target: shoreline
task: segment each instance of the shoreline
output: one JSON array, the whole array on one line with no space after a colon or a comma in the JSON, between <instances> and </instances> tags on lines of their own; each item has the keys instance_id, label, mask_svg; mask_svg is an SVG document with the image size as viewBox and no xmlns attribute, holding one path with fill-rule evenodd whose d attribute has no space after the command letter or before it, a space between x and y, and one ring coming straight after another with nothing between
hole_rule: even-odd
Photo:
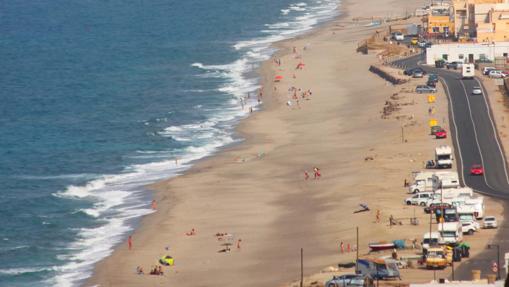
<instances>
[{"instance_id":1,"label":"shoreline","mask_svg":"<svg viewBox=\"0 0 509 287\"><path fill-rule=\"evenodd\" d=\"M231 285L250 278L259 278L257 282L251 282L252 286L283 284L296 278L297 271L294 265L298 259L298 246L312 246L309 275L321 269L329 262L336 262L344 257L330 252L337 248L338 236L351 241L351 235L334 225L351 225L351 220L370 222L372 213L353 217L350 211L360 202L374 199L370 194L376 186L368 184L359 188L359 194L336 194L337 187L354 189L363 178L384 175L379 171L372 171L357 157L363 153L370 153L398 140L398 135L386 134L391 128L387 122L377 122L377 113L384 98L359 94L353 98L345 96L361 86L353 81L377 78L365 70L363 74L347 75L345 83L328 83L336 78L326 74L323 81L304 71L306 79L302 80L299 73L296 81L304 90L318 81L325 87L311 87L313 94L311 101L302 103L302 110L310 110L309 114L285 107L284 87L291 84L285 80L291 77L284 68L281 72L286 74L282 84L277 84L277 91L272 92L274 87L272 80L277 73L271 59L282 58L291 62L291 47L296 43L302 48L308 39L318 38L341 43L345 49L354 47L358 41L375 30L355 25L347 27L348 8L364 5L350 1L341 2L341 14L305 34L273 44L279 50L260 67L260 77L265 89L262 109L240 121L234 131L244 139L198 161L182 175L148 186L156 190L153 197L158 203L157 212L142 219L134 234L134 252L129 251L122 244L116 247L114 253L97 264L93 276L86 281L85 286L97 284L104 286L138 286L142 284L156 285L166 283L196 286L224 286L225 280ZM147 271L164 253L171 253L178 263L161 277L136 276L133 270L138 265L143 265ZM233 232L247 247L227 255L217 255L218 244L213 239L213 233L222 231ZM354 53L354 59L341 60L343 55L351 55L351 51L346 49L333 58L339 59L342 72L348 71L348 65L360 60L362 67L374 59L373 55L363 59ZM302 170L310 169L318 165L325 173L319 183L302 182ZM365 92L386 97L391 88L381 81L366 84ZM352 176L354 180L347 180L337 168L342 164L349 165L349 159L355 161L350 168L363 171L362 176ZM402 173L400 165L381 155L382 159L388 162L388 180L396 178ZM311 62L328 71L336 71L337 67L315 56ZM367 129L367 134L353 135L352 127L345 126L342 121L350 119L355 129ZM330 136L308 128L307 125L328 129L341 136ZM395 236L394 232L409 233L398 228L390 232L382 227L376 227L374 231L385 230L385 237ZM339 151L344 158L330 163L330 151ZM183 234L196 227L197 236L187 237ZM336 211L330 200L349 211ZM279 276L268 276L267 270L280 271ZM329 51L330 43L326 47L316 46L321 51ZM394 184L380 190L386 191L400 185ZM372 136L378 137L373 146L369 142ZM188 281L197 275L202 282ZM359 114L354 112L356 108L367 109ZM387 3L404 2L401 0L386 0ZM342 135L356 144L346 143ZM380 195L382 202L392 200ZM399 206L388 211L398 213ZM374 100L378 102L366 104L365 100ZM339 98L330 93L337 93L344 96ZM324 148L316 138L323 139ZM315 54L313 45L310 53ZM295 144L295 149L287 150ZM164 251L166 245L170 251Z\"/></svg>"}]
</instances>

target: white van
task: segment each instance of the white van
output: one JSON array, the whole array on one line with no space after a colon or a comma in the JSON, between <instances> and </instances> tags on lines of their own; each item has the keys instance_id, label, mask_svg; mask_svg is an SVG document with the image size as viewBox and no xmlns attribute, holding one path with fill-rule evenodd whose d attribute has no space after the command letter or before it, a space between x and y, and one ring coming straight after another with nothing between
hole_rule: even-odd
<instances>
[{"instance_id":1,"label":"white van","mask_svg":"<svg viewBox=\"0 0 509 287\"><path fill-rule=\"evenodd\" d=\"M462 197L468 198L472 198L474 194L472 189L468 187L459 187L457 188L449 188L439 189L435 191L435 192L437 196L436 197L440 199L441 195L444 199L452 199Z\"/></svg>"},{"instance_id":2,"label":"white van","mask_svg":"<svg viewBox=\"0 0 509 287\"><path fill-rule=\"evenodd\" d=\"M457 172L453 171L449 171L445 172L439 172L435 173L432 177L433 190L435 191L439 189L454 188L460 187L459 176Z\"/></svg>"},{"instance_id":3,"label":"white van","mask_svg":"<svg viewBox=\"0 0 509 287\"><path fill-rule=\"evenodd\" d=\"M438 230L440 234L439 244L454 244L462 242L463 238L462 225L460 222L445 222L443 223L439 223L438 226Z\"/></svg>"},{"instance_id":4,"label":"white van","mask_svg":"<svg viewBox=\"0 0 509 287\"><path fill-rule=\"evenodd\" d=\"M415 205L426 206L426 203L434 198L434 194L431 192L422 192L414 195L405 199L405 203L408 205Z\"/></svg>"},{"instance_id":5,"label":"white van","mask_svg":"<svg viewBox=\"0 0 509 287\"><path fill-rule=\"evenodd\" d=\"M476 197L470 197L472 198L464 197L460 197L452 199L447 199L443 200L446 201L456 207L464 206L470 206L474 211L474 215L477 219L481 219L484 217L485 209L484 201L484 197L480 196Z\"/></svg>"},{"instance_id":6,"label":"white van","mask_svg":"<svg viewBox=\"0 0 509 287\"><path fill-rule=\"evenodd\" d=\"M426 232L423 237L423 239L421 243L422 249L425 250L429 249L431 246L435 246L439 244L439 242L440 234L437 232L430 232L432 233Z\"/></svg>"},{"instance_id":7,"label":"white van","mask_svg":"<svg viewBox=\"0 0 509 287\"><path fill-rule=\"evenodd\" d=\"M470 79L474 78L475 74L475 69L474 64L463 64L462 69L462 78L465 79Z\"/></svg>"},{"instance_id":8,"label":"white van","mask_svg":"<svg viewBox=\"0 0 509 287\"><path fill-rule=\"evenodd\" d=\"M414 177L414 183L408 186L408 193L430 192L433 191L432 178L434 172L425 171L421 171L421 172L416 173Z\"/></svg>"}]
</instances>

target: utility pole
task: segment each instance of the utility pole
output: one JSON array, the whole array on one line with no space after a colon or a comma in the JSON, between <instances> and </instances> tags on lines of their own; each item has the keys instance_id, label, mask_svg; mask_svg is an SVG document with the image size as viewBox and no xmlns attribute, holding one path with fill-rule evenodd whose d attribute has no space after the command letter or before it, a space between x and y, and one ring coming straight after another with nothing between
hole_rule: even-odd
<instances>
[{"instance_id":1,"label":"utility pole","mask_svg":"<svg viewBox=\"0 0 509 287\"><path fill-rule=\"evenodd\" d=\"M357 225L356 230L356 259L355 272L357 275L359 271L358 267L359 253L359 228Z\"/></svg>"},{"instance_id":2,"label":"utility pole","mask_svg":"<svg viewBox=\"0 0 509 287\"><path fill-rule=\"evenodd\" d=\"M301 248L301 272L300 287L303 287L303 248Z\"/></svg>"}]
</instances>

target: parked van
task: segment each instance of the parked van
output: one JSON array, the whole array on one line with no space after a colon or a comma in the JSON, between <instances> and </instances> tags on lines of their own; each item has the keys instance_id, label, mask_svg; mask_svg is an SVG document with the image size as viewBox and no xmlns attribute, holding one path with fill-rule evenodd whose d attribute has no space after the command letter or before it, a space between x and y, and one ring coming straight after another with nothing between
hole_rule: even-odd
<instances>
[{"instance_id":1,"label":"parked van","mask_svg":"<svg viewBox=\"0 0 509 287\"><path fill-rule=\"evenodd\" d=\"M438 224L438 230L440 234L440 238L439 243L444 244L456 244L462 242L463 238L462 225L459 221L457 222L446 222Z\"/></svg>"},{"instance_id":2,"label":"parked van","mask_svg":"<svg viewBox=\"0 0 509 287\"><path fill-rule=\"evenodd\" d=\"M432 177L434 173L432 172L426 171L423 171L416 173L414 177L414 183L410 185L408 189L408 193L430 192L433 191L432 178Z\"/></svg>"},{"instance_id":3,"label":"parked van","mask_svg":"<svg viewBox=\"0 0 509 287\"><path fill-rule=\"evenodd\" d=\"M437 232L430 232L432 233L427 232L423 235L423 239L421 243L421 244L423 251L428 249L433 246L437 246L439 243L440 234Z\"/></svg>"},{"instance_id":4,"label":"parked van","mask_svg":"<svg viewBox=\"0 0 509 287\"><path fill-rule=\"evenodd\" d=\"M453 199L461 197L470 198L472 198L474 194L472 189L468 187L460 187L456 188L445 188L439 189L435 191L435 192L437 196L435 197L439 199L443 196L443 199Z\"/></svg>"},{"instance_id":5,"label":"parked van","mask_svg":"<svg viewBox=\"0 0 509 287\"><path fill-rule=\"evenodd\" d=\"M415 205L426 206L426 205L428 201L433 199L434 195L432 192L422 192L414 195L405 199L405 203L408 205Z\"/></svg>"},{"instance_id":6,"label":"parked van","mask_svg":"<svg viewBox=\"0 0 509 287\"><path fill-rule=\"evenodd\" d=\"M457 172L453 171L449 171L447 172L439 172L435 173L432 177L433 190L435 191L441 189L453 188L457 188L460 187L459 177Z\"/></svg>"},{"instance_id":7,"label":"parked van","mask_svg":"<svg viewBox=\"0 0 509 287\"><path fill-rule=\"evenodd\" d=\"M452 166L452 149L450 146L444 145L445 146L440 146L435 148L435 160L437 168L451 168Z\"/></svg>"},{"instance_id":8,"label":"parked van","mask_svg":"<svg viewBox=\"0 0 509 287\"><path fill-rule=\"evenodd\" d=\"M472 207L474 211L474 215L476 219L481 219L484 217L485 209L484 201L484 197L480 196L476 196L478 197L460 197L449 200L448 199L448 203L449 203L456 207L462 206L466 205Z\"/></svg>"}]
</instances>

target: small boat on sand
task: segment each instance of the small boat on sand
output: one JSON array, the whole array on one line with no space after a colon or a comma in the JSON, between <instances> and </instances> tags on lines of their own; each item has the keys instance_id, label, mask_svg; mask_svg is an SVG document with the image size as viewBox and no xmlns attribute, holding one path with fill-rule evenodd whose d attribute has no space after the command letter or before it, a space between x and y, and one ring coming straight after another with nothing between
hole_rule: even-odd
<instances>
[{"instance_id":1,"label":"small boat on sand","mask_svg":"<svg viewBox=\"0 0 509 287\"><path fill-rule=\"evenodd\" d=\"M379 251L391 249L395 248L395 244L391 242L379 242L377 243L369 243L370 252L371 251Z\"/></svg>"}]
</instances>

